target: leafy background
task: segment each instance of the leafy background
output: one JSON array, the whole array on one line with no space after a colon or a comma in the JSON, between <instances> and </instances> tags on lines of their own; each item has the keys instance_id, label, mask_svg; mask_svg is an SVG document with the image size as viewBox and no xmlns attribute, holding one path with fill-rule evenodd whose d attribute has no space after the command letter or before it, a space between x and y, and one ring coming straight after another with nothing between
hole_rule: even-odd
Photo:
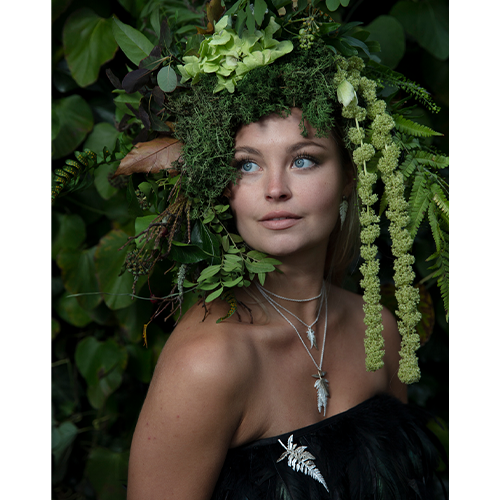
<instances>
[{"instance_id":1,"label":"leafy background","mask_svg":"<svg viewBox=\"0 0 500 500\"><path fill-rule=\"evenodd\" d=\"M148 326L148 348L143 346L142 329L153 311L153 304L115 293L130 293L133 278L128 273L118 276L126 255L118 250L134 232L133 217L127 210L126 191L110 185L108 175L116 166L117 162L97 170L96 178L85 190L57 200L52 211L52 499L124 499L128 456L132 434L156 361L173 323L159 320ZM148 55L154 43L157 18L155 6L159 6L161 15L168 15L171 28L189 22L193 25L204 26L203 16L187 7L182 0L163 2L156 0L52 0L52 147L53 169L60 168L73 153L87 148L100 152L105 145L112 149L119 133L117 126L137 99L136 95L116 94L105 72L108 68L121 79L133 67L128 58L137 63ZM348 7L340 7L335 16L343 21L363 21L382 48L380 55L383 62L426 87L443 110L439 115L432 115L421 108L419 121L445 134L433 140L433 145L448 153L448 4L444 1L351 1ZM448 420L448 327L439 294L431 279L423 283L429 294L429 322L435 319L431 337L419 352L422 375L421 382L409 388L410 400L436 413L446 428ZM432 238L424 225L419 231L414 248L417 258L417 279L424 279L429 273L423 256L429 255ZM122 25L113 22L113 16L145 34L126 45L131 36ZM116 295L96 294L68 298L69 294L96 291L112 293ZM147 296L147 285L139 279L136 290ZM161 287L162 273L152 277L153 285ZM127 48L128 59L118 47L117 40ZM347 285L355 287L357 277L355 273ZM389 259L382 269L389 276ZM448 434L438 430L446 444ZM190 35L194 28L184 28Z\"/></svg>"}]
</instances>

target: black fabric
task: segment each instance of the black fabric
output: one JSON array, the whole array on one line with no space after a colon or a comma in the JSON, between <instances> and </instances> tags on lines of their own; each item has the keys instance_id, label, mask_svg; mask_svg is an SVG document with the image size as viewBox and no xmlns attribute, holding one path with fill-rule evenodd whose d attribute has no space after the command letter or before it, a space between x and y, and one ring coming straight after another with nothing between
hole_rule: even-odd
<instances>
[{"instance_id":1,"label":"black fabric","mask_svg":"<svg viewBox=\"0 0 500 500\"><path fill-rule=\"evenodd\" d=\"M409 406L390 396L378 395L344 412L307 427L283 435L257 441L244 446L229 450L211 500L321 500L325 499L346 500L380 499L385 500L433 499L433 475L439 460L435 437L426 427L428 416L421 410ZM314 463L327 484L329 492L319 481L289 466L287 460L277 461L285 450L278 440L286 444L291 433L296 446L307 446L306 450L314 456Z\"/></svg>"}]
</instances>

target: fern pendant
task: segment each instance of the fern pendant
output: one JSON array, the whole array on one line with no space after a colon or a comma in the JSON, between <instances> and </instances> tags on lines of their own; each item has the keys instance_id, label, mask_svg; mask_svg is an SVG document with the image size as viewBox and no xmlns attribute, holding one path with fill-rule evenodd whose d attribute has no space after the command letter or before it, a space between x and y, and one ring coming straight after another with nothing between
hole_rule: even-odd
<instances>
[{"instance_id":1,"label":"fern pendant","mask_svg":"<svg viewBox=\"0 0 500 500\"><path fill-rule=\"evenodd\" d=\"M309 325L307 332L307 337L311 344L310 348L312 349L313 347L317 349L318 351L318 347L317 344L314 330Z\"/></svg>"},{"instance_id":2,"label":"fern pendant","mask_svg":"<svg viewBox=\"0 0 500 500\"><path fill-rule=\"evenodd\" d=\"M306 451L306 446L297 447L297 444L293 444L293 433L288 439L286 447L281 440L278 440L285 450L277 461L278 462L288 457L288 465L295 471L299 471L311 477L322 484L326 489L329 492L327 485L322 475L315 465L313 461L315 458L310 452Z\"/></svg>"},{"instance_id":3,"label":"fern pendant","mask_svg":"<svg viewBox=\"0 0 500 500\"><path fill-rule=\"evenodd\" d=\"M325 409L324 410L324 415L326 415L327 400L330 396L328 384L328 380L325 378L326 372L323 371L319 372L318 370L318 374L312 374L313 377L318 379L314 385L317 391L317 398L318 410L321 414L321 408Z\"/></svg>"}]
</instances>

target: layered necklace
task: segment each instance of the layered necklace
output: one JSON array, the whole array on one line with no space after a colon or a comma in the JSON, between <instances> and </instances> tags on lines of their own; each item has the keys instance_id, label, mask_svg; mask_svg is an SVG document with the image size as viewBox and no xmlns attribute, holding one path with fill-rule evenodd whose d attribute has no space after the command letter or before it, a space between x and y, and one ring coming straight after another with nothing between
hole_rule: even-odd
<instances>
[{"instance_id":1,"label":"layered necklace","mask_svg":"<svg viewBox=\"0 0 500 500\"><path fill-rule=\"evenodd\" d=\"M317 374L313 374L312 377L317 379L314 386L317 391L317 397L318 411L321 413L323 407L323 414L326 415L327 399L330 395L329 392L328 381L325 377L327 372L322 370L326 340L328 311L327 306L325 283L323 283L321 291L319 295L306 299L291 299L273 293L256 284L257 288L262 295L270 304L290 325L295 331L314 364L317 370ZM325 309L325 317L323 343L320 358L319 365L315 360L310 350L307 346L295 325L281 312L284 311L307 327L307 336L311 343L311 350L313 346L318 350L314 330L311 329L318 321L324 303ZM277 298L293 302L309 302L321 298L317 316L314 322L309 325L303 321L290 311L273 299L271 295Z\"/></svg>"}]
</instances>

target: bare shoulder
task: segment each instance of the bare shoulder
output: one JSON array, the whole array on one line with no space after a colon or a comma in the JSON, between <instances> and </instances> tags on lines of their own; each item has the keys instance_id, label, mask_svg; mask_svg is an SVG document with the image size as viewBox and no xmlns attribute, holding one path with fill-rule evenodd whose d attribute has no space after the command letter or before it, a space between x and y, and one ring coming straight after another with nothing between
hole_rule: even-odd
<instances>
[{"instance_id":1,"label":"bare shoulder","mask_svg":"<svg viewBox=\"0 0 500 500\"><path fill-rule=\"evenodd\" d=\"M247 390L252 363L251 349L244 339L245 335L238 335L238 326L222 323L216 325L215 313L203 321L204 313L202 306L193 306L186 314L169 338L160 356L133 438L129 470L129 499L140 498L189 498L196 499L209 498L232 439L244 415Z\"/></svg>"},{"instance_id":2,"label":"bare shoulder","mask_svg":"<svg viewBox=\"0 0 500 500\"><path fill-rule=\"evenodd\" d=\"M397 321L391 311L384 306L382 310L382 317L384 345L385 352L383 360L385 365L380 372L384 374L385 382L385 391L406 402L407 398L406 393L406 386L400 382L397 374L399 367L401 336L398 329ZM334 292L342 312L343 321L347 323L349 331L358 337L358 345L364 339L366 327L364 323L364 313L363 309L364 301L362 296L357 294L334 286Z\"/></svg>"}]
</instances>

